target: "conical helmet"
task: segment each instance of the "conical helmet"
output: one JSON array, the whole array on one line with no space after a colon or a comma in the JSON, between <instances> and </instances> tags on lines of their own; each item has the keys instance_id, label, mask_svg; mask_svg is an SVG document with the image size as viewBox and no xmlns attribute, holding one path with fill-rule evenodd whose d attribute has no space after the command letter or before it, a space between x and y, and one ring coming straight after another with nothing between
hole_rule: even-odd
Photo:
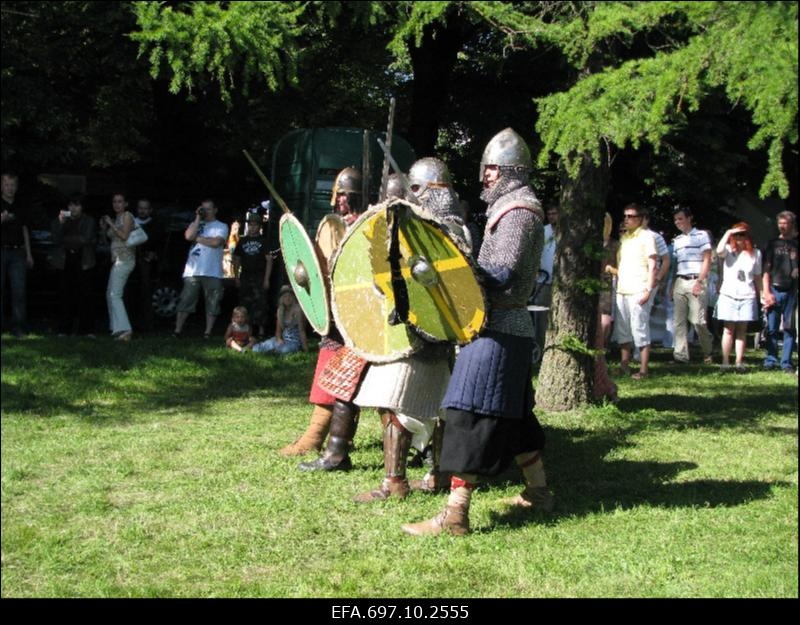
<instances>
[{"instance_id":1,"label":"conical helmet","mask_svg":"<svg viewBox=\"0 0 800 625\"><path fill-rule=\"evenodd\" d=\"M426 190L430 187L437 187L439 188L452 186L452 179L445 163L438 158L430 157L426 157L416 161L411 167L409 171L409 184L412 190L418 197Z\"/></svg>"},{"instance_id":2,"label":"conical helmet","mask_svg":"<svg viewBox=\"0 0 800 625\"><path fill-rule=\"evenodd\" d=\"M532 161L529 148L522 137L511 128L506 128L494 136L488 143L483 153L479 170L479 180L483 182L484 168L488 165L496 165L502 167L514 167L530 171L532 167Z\"/></svg>"},{"instance_id":3,"label":"conical helmet","mask_svg":"<svg viewBox=\"0 0 800 625\"><path fill-rule=\"evenodd\" d=\"M362 194L362 173L353 166L347 167L340 171L335 180L332 191L330 205L335 207L336 201L336 196L340 193Z\"/></svg>"},{"instance_id":4,"label":"conical helmet","mask_svg":"<svg viewBox=\"0 0 800 625\"><path fill-rule=\"evenodd\" d=\"M405 192L401 180L397 173L393 173L388 176L386 195L386 199L399 198L404 198Z\"/></svg>"}]
</instances>

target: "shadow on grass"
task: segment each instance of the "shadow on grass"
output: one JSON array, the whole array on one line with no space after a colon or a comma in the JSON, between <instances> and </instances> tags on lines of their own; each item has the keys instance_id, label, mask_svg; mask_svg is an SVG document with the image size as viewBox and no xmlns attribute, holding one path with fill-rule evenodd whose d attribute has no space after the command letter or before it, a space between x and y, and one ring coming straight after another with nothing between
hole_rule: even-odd
<instances>
[{"instance_id":1,"label":"shadow on grass","mask_svg":"<svg viewBox=\"0 0 800 625\"><path fill-rule=\"evenodd\" d=\"M555 494L556 507L553 513L547 515L509 507L504 510L491 512L493 525L521 526L531 523L556 523L563 518L589 515L611 510L628 510L643 506L654 508L733 507L755 500L767 498L772 488L781 483L750 480L739 481L702 479L676 482L680 474L697 468L696 464L683 461L668 462L619 460L605 460L609 453L628 445L626 438L633 432L615 431L590 432L552 428L548 430L548 449L553 450L546 458L549 485ZM485 485L489 492L498 486L505 488L521 485L521 473L517 467L512 467Z\"/></svg>"},{"instance_id":2,"label":"shadow on grass","mask_svg":"<svg viewBox=\"0 0 800 625\"><path fill-rule=\"evenodd\" d=\"M647 419L650 425L675 426L674 414L675 409L692 411L692 426L703 427L716 424L727 425L738 423L745 424L755 424L759 413L767 407L770 411L792 414L797 411L796 392L788 392L786 386L761 384L757 387L736 387L734 399L731 394L679 396L678 394L659 394L642 396L624 397L619 400L618 407L621 412L630 413L648 410L662 411L670 414L663 418Z\"/></svg>"},{"instance_id":3,"label":"shadow on grass","mask_svg":"<svg viewBox=\"0 0 800 625\"><path fill-rule=\"evenodd\" d=\"M2 342L3 375L2 384L2 408L5 413L22 412L42 417L68 414L103 423L124 423L130 419L130 413L163 411L171 409L190 412L221 398L240 398L253 394L261 394L270 402L303 400L308 394L317 353L295 354L282 358L250 353L238 354L213 343L197 340L171 340L167 338L149 338L121 344L105 340L44 337Z\"/></svg>"},{"instance_id":4,"label":"shadow on grass","mask_svg":"<svg viewBox=\"0 0 800 625\"><path fill-rule=\"evenodd\" d=\"M510 507L501 512L495 511L490 512L492 526L522 527L532 523L545 524L554 524L565 518L601 513L612 510L630 510L638 507L657 508L713 508L738 506L754 500L767 498L774 484L750 480L740 481L703 480L673 484L662 484L649 482L645 479L634 485L620 485L613 489L602 489L591 496L560 498L557 492L555 510L549 514L537 513ZM658 463L631 463L624 473L641 470L658 472L661 468L654 466ZM638 492L625 489L638 487Z\"/></svg>"}]
</instances>

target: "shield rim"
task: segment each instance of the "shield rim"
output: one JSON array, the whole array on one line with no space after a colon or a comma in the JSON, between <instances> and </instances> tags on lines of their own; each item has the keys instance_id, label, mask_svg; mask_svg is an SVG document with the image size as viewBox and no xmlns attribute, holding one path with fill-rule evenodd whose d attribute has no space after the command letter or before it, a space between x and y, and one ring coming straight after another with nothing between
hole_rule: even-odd
<instances>
[{"instance_id":1,"label":"shield rim","mask_svg":"<svg viewBox=\"0 0 800 625\"><path fill-rule=\"evenodd\" d=\"M335 213L328 213L321 219L317 227L316 231L315 238L318 237L323 226L326 222L333 221L339 221L347 230L347 225L343 218L339 215Z\"/></svg>"},{"instance_id":2,"label":"shield rim","mask_svg":"<svg viewBox=\"0 0 800 625\"><path fill-rule=\"evenodd\" d=\"M331 292L330 303L331 312L336 326L344 340L347 347L354 351L357 355L371 362L379 364L391 363L408 357L421 350L425 346L425 341L409 323L402 324L410 330L409 337L414 339L410 342L408 350L403 350L386 355L379 355L368 352L356 346L343 326L336 299L336 292L334 286L334 279L337 263L348 241L363 223L385 209L388 203L384 202L370 207L350 226L330 262L330 288ZM393 197L393 201L398 199Z\"/></svg>"},{"instance_id":3,"label":"shield rim","mask_svg":"<svg viewBox=\"0 0 800 625\"><path fill-rule=\"evenodd\" d=\"M330 332L330 299L328 295L327 278L321 267L318 247L310 238L303 224L291 213L285 213L281 218L279 224L279 242L287 277L300 306L309 323L317 334L325 336ZM324 325L318 327L312 320L310 316L303 306L302 298L297 294L301 288L296 282L294 277L288 269L284 247L283 226L284 222L292 222L296 229L304 239L312 253L312 257L314 261L314 268L319 276L322 287L322 295L324 307L327 312Z\"/></svg>"}]
</instances>

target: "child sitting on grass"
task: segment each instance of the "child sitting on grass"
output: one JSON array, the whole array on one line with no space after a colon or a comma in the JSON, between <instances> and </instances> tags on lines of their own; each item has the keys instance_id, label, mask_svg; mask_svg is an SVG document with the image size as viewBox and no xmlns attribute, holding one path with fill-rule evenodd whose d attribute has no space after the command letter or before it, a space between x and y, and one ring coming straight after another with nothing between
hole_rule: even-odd
<instances>
[{"instance_id":1,"label":"child sitting on grass","mask_svg":"<svg viewBox=\"0 0 800 625\"><path fill-rule=\"evenodd\" d=\"M227 347L236 351L242 352L250 350L256 344L256 340L252 333L248 320L248 312L246 308L242 306L238 306L233 309L231 322L226 330L224 337L225 343Z\"/></svg>"},{"instance_id":2,"label":"child sitting on grass","mask_svg":"<svg viewBox=\"0 0 800 625\"><path fill-rule=\"evenodd\" d=\"M305 327L304 315L290 286L284 285L280 290L278 310L276 316L276 327L275 336L254 346L252 351L260 353L277 353L281 355L308 349Z\"/></svg>"}]
</instances>

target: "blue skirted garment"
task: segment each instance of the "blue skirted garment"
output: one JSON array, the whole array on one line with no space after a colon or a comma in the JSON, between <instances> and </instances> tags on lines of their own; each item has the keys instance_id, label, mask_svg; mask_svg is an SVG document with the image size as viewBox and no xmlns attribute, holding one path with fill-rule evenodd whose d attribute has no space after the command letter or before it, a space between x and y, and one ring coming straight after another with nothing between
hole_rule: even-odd
<instances>
[{"instance_id":1,"label":"blue skirted garment","mask_svg":"<svg viewBox=\"0 0 800 625\"><path fill-rule=\"evenodd\" d=\"M490 331L462 348L456 360L448 388L441 407L508 419L521 419L533 410L533 397L531 377L531 356L534 338L515 336Z\"/></svg>"},{"instance_id":2,"label":"blue skirted garment","mask_svg":"<svg viewBox=\"0 0 800 625\"><path fill-rule=\"evenodd\" d=\"M455 367L442 405L446 408L446 423L440 465L440 470L457 474L497 475L502 472L518 454L544 449L545 435L540 423L533 413L533 394L531 378L531 354L534 338L509 335L490 331L461 350L456 360Z\"/></svg>"}]
</instances>

